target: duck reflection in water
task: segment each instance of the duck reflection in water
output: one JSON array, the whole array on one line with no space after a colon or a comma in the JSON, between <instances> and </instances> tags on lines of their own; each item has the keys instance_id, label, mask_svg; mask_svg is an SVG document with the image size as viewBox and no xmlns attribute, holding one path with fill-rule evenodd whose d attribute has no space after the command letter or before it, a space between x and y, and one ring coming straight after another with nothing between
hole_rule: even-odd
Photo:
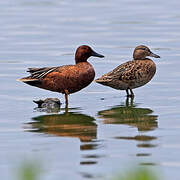
<instances>
[{"instance_id":1,"label":"duck reflection in water","mask_svg":"<svg viewBox=\"0 0 180 180\"><path fill-rule=\"evenodd\" d=\"M95 164L97 163L96 159L101 157L95 154L89 154L89 150L93 150L99 148L99 142L96 141L97 137L97 126L93 117L84 114L72 112L65 112L62 114L58 114L44 115L32 118L32 122L26 124L28 129L27 131L32 132L43 133L57 136L66 137L79 138L80 142L81 140L80 150L84 152L82 158L84 159L79 163L82 165L86 165ZM87 155L86 153L87 150Z\"/></svg>"},{"instance_id":2,"label":"duck reflection in water","mask_svg":"<svg viewBox=\"0 0 180 180\"><path fill-rule=\"evenodd\" d=\"M138 105L133 103L133 98L129 99L128 97L126 100L125 106L124 104L122 105L116 106L110 109L101 111L97 114L103 119L103 124L115 124L126 125L134 127L138 127L137 128L139 132L144 132L151 131L157 128L158 124L157 120L158 116L153 114L152 110L148 108L139 108L136 106ZM138 142L137 147L140 148L148 148L157 146L155 144L151 144L150 142L158 138L154 136L149 136L145 134L140 134L142 135L137 135L132 137L128 136L118 136L114 137L115 139L126 140L134 140ZM138 156L147 156L151 154L139 153L141 154L135 154ZM131 100L130 102L128 101Z\"/></svg>"},{"instance_id":3,"label":"duck reflection in water","mask_svg":"<svg viewBox=\"0 0 180 180\"><path fill-rule=\"evenodd\" d=\"M58 114L44 115L32 118L33 122L28 123L28 125L31 125L31 130L28 131L35 132L44 133L53 135L58 136L72 137L79 138L81 142L87 142L91 141L96 138L97 132L97 126L94 118L83 114L71 112L66 112L63 114Z\"/></svg>"},{"instance_id":4,"label":"duck reflection in water","mask_svg":"<svg viewBox=\"0 0 180 180\"><path fill-rule=\"evenodd\" d=\"M106 124L126 124L130 126L133 126L138 128L138 131L149 131L154 129L158 127L157 118L159 116L151 114L154 112L151 109L147 108L137 108L137 105L133 103L133 98L126 98L126 103L124 106L123 104L118 106L116 106L110 109L101 111L97 114L103 119L103 123ZM132 101L130 102L129 103L129 99Z\"/></svg>"}]
</instances>

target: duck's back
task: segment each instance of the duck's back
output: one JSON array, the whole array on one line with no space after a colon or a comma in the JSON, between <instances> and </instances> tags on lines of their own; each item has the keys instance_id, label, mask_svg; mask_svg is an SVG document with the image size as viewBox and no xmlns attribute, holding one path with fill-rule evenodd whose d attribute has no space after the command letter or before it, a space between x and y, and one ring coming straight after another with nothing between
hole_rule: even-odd
<instances>
[{"instance_id":1,"label":"duck's back","mask_svg":"<svg viewBox=\"0 0 180 180\"><path fill-rule=\"evenodd\" d=\"M144 85L150 81L154 75L156 71L156 67L155 63L151 60L150 59L147 59L143 60L135 60L129 61L120 65L110 72L106 74L105 74L100 78L96 80L96 82L104 85L109 86L116 89L125 90L128 88L136 88Z\"/></svg>"}]
</instances>

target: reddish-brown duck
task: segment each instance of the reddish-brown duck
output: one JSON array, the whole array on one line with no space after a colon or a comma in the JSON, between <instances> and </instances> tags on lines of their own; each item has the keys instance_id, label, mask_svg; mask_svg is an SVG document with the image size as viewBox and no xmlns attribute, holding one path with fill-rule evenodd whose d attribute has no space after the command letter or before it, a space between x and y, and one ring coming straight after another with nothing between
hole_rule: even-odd
<instances>
[{"instance_id":1,"label":"reddish-brown duck","mask_svg":"<svg viewBox=\"0 0 180 180\"><path fill-rule=\"evenodd\" d=\"M33 68L29 68L28 72L32 75L18 80L23 82L32 86L35 86L40 88L65 94L66 104L67 106L68 104L68 95L75 92L79 91L87 86L93 81L95 76L95 72L93 66L89 63L87 61L88 58L92 56L103 58L104 56L93 51L90 47L86 45L83 45L78 48L77 49L75 55L75 65L67 65L56 67Z\"/></svg>"}]
</instances>

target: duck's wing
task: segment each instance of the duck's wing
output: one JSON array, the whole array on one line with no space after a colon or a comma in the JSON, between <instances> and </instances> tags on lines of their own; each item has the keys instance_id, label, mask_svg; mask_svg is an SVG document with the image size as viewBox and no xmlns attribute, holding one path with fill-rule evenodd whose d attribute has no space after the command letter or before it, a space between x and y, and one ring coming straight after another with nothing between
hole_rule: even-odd
<instances>
[{"instance_id":1,"label":"duck's wing","mask_svg":"<svg viewBox=\"0 0 180 180\"><path fill-rule=\"evenodd\" d=\"M43 68L28 68L28 69L27 73L28 72L32 75L30 77L33 79L40 79L47 75L48 74L57 70L59 67L45 67Z\"/></svg>"},{"instance_id":2,"label":"duck's wing","mask_svg":"<svg viewBox=\"0 0 180 180\"><path fill-rule=\"evenodd\" d=\"M95 80L99 83L107 81L111 81L115 79L121 80L123 76L127 75L126 76L129 74L130 75L133 70L134 68L135 70L135 61L129 61L127 62L122 64L117 67L110 72L109 72L105 74L101 77Z\"/></svg>"},{"instance_id":3,"label":"duck's wing","mask_svg":"<svg viewBox=\"0 0 180 180\"><path fill-rule=\"evenodd\" d=\"M120 79L118 78L124 74L128 74L133 71L133 70L135 67L135 62L133 61L129 61L120 65L110 72L105 75L110 76L113 78L117 78Z\"/></svg>"},{"instance_id":4,"label":"duck's wing","mask_svg":"<svg viewBox=\"0 0 180 180\"><path fill-rule=\"evenodd\" d=\"M48 74L52 72L54 72L60 67L45 67L43 68L28 68L28 69L27 73L28 71L31 75L30 76L19 79L17 79L17 81L21 81L28 84L32 85L36 85L40 83L41 79L45 77Z\"/></svg>"}]
</instances>

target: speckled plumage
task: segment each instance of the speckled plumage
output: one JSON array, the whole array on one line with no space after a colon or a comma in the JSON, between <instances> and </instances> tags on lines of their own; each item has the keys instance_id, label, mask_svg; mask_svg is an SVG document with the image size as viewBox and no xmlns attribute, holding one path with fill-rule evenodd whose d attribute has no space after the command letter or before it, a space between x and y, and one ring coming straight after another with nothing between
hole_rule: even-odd
<instances>
[{"instance_id":1,"label":"speckled plumage","mask_svg":"<svg viewBox=\"0 0 180 180\"><path fill-rule=\"evenodd\" d=\"M89 46L83 45L78 48L75 55L75 60L76 64L74 65L68 65L56 67L33 68L29 68L28 72L32 75L18 80L27 84L48 90L65 94L66 102L66 106L68 103L68 95L72 93L76 92L84 88L90 84L94 79L95 75L95 72L93 67L89 62L88 64L87 59L91 56L102 57L100 58L104 57L104 56L97 53L92 50Z\"/></svg>"},{"instance_id":2,"label":"speckled plumage","mask_svg":"<svg viewBox=\"0 0 180 180\"><path fill-rule=\"evenodd\" d=\"M156 71L156 66L154 62L150 59L146 58L146 56L150 56L154 57L159 58L159 56L151 52L149 48L145 46L141 45L135 48L133 56L134 60L130 61L127 62L120 65L110 72L105 74L101 77L95 80L96 82L106 86L113 87L111 88L122 90L126 90L128 96L129 96L128 89L131 91L131 96L134 96L132 89L140 87L144 85L150 81L153 77Z\"/></svg>"}]
</instances>

